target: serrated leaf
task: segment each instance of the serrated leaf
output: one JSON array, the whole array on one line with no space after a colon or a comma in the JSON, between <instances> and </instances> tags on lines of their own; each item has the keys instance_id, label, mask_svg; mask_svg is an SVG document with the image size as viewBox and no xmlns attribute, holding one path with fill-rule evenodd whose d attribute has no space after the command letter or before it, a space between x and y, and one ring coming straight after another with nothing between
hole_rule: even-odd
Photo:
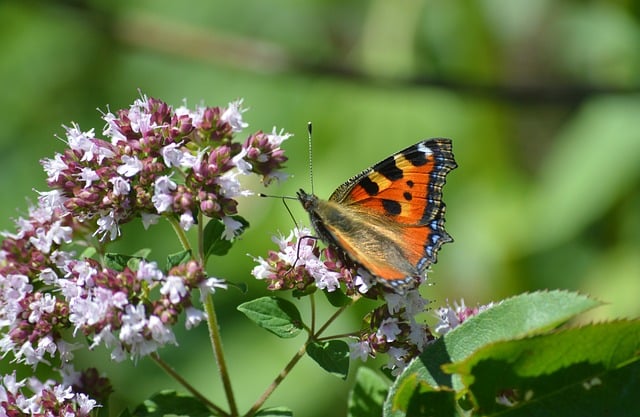
<instances>
[{"instance_id":1,"label":"serrated leaf","mask_svg":"<svg viewBox=\"0 0 640 417\"><path fill-rule=\"evenodd\" d=\"M349 347L346 342L339 340L329 340L331 341L317 342L312 342L307 345L306 350L307 354L326 371L345 380L347 378L349 366Z\"/></svg>"},{"instance_id":2,"label":"serrated leaf","mask_svg":"<svg viewBox=\"0 0 640 417\"><path fill-rule=\"evenodd\" d=\"M172 390L166 390L155 394L136 408L131 415L135 417L162 417L167 415L197 417L209 417L212 413L204 404L194 397L186 394L177 393Z\"/></svg>"},{"instance_id":3,"label":"serrated leaf","mask_svg":"<svg viewBox=\"0 0 640 417\"><path fill-rule=\"evenodd\" d=\"M172 268L188 261L192 258L191 250L184 250L167 256L166 267L167 272Z\"/></svg>"},{"instance_id":4,"label":"serrated leaf","mask_svg":"<svg viewBox=\"0 0 640 417\"><path fill-rule=\"evenodd\" d=\"M367 367L362 366L357 369L355 379L355 383L349 394L348 403L348 417L359 417L382 416L383 404L388 392L389 386L386 380Z\"/></svg>"},{"instance_id":5,"label":"serrated leaf","mask_svg":"<svg viewBox=\"0 0 640 417\"><path fill-rule=\"evenodd\" d=\"M444 366L447 371L459 373L462 381L476 401L477 409L482 413L498 412L506 408L496 403L496 398L501 392L514 390L522 396L519 407L527 407L531 410L537 409L541 402L558 407L566 402L568 393L576 397L577 401L582 403L597 390L608 392L600 398L607 404L590 403L594 410L614 409L623 398L612 387L610 377L625 365L640 359L640 320L594 324L578 328L566 329L525 339L499 342L485 346L463 361ZM635 386L640 386L640 374L636 374ZM603 415L592 411L590 415Z\"/></svg>"},{"instance_id":6,"label":"serrated leaf","mask_svg":"<svg viewBox=\"0 0 640 417\"><path fill-rule=\"evenodd\" d=\"M289 408L280 406L282 407L272 407L260 410L253 416L258 417L293 417L293 412Z\"/></svg>"},{"instance_id":7,"label":"serrated leaf","mask_svg":"<svg viewBox=\"0 0 640 417\"><path fill-rule=\"evenodd\" d=\"M427 346L421 356L410 363L396 380L395 384L391 387L389 400L385 404L385 415L391 415L392 409L393 397L398 394L398 389L406 378L417 379L414 383L416 387L423 382L438 390L451 389L458 390L462 388L462 384L457 375L451 375L444 372L442 366L449 363L462 361L482 346L498 341L519 338L551 329L568 320L572 317L599 305L599 302L582 295L565 291L547 291L514 296L469 319L463 324Z\"/></svg>"},{"instance_id":8,"label":"serrated leaf","mask_svg":"<svg viewBox=\"0 0 640 417\"><path fill-rule=\"evenodd\" d=\"M241 304L236 308L259 326L272 333L282 338L291 338L297 336L303 328L300 313L294 304L288 301L278 297L263 297Z\"/></svg>"}]
</instances>

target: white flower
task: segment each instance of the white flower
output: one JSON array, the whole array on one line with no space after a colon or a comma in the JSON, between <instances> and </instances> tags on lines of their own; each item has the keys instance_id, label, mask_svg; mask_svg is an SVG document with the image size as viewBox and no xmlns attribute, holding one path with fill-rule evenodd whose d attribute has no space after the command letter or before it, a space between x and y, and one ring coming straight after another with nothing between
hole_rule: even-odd
<instances>
[{"instance_id":1,"label":"white flower","mask_svg":"<svg viewBox=\"0 0 640 417\"><path fill-rule=\"evenodd\" d=\"M113 184L113 193L115 196L126 195L130 192L131 187L128 181L121 177L117 176L110 179L109 178L109 182Z\"/></svg>"},{"instance_id":2,"label":"white flower","mask_svg":"<svg viewBox=\"0 0 640 417\"><path fill-rule=\"evenodd\" d=\"M217 288L223 289L227 289L227 285L225 280L213 277L209 277L209 278L200 283L199 287L201 295L201 301L204 302L208 294L214 294Z\"/></svg>"},{"instance_id":3,"label":"white flower","mask_svg":"<svg viewBox=\"0 0 640 417\"><path fill-rule=\"evenodd\" d=\"M171 329L171 326L165 325L159 317L155 315L151 315L148 320L147 326L151 333L152 337L158 344L163 345L169 343L176 344L175 336Z\"/></svg>"},{"instance_id":4,"label":"white flower","mask_svg":"<svg viewBox=\"0 0 640 417\"><path fill-rule=\"evenodd\" d=\"M173 197L171 192L177 188L177 184L170 179L170 177L165 175L160 177L156 179L154 186L154 194L152 198L152 201L156 210L160 213L167 211L172 207L173 201Z\"/></svg>"},{"instance_id":5,"label":"white flower","mask_svg":"<svg viewBox=\"0 0 640 417\"><path fill-rule=\"evenodd\" d=\"M155 122L151 123L151 113L148 112L148 97L143 95L140 99L135 100L133 104L131 105L127 116L129 118L132 131L143 134L143 135L157 126Z\"/></svg>"},{"instance_id":6,"label":"white flower","mask_svg":"<svg viewBox=\"0 0 640 417\"><path fill-rule=\"evenodd\" d=\"M180 226L183 230L187 231L194 225L195 221L191 212L190 211L180 214L180 218L179 222Z\"/></svg>"},{"instance_id":7,"label":"white flower","mask_svg":"<svg viewBox=\"0 0 640 417\"><path fill-rule=\"evenodd\" d=\"M187 289L184 284L183 278L178 276L171 276L171 275L166 278L166 280L160 290L160 293L164 295L168 295L169 301L173 304L178 304L187 294Z\"/></svg>"},{"instance_id":8,"label":"white flower","mask_svg":"<svg viewBox=\"0 0 640 417\"><path fill-rule=\"evenodd\" d=\"M229 216L223 216L222 221L225 227L225 229L222 237L226 240L232 240L239 232L243 228L243 224L239 221L236 220Z\"/></svg>"},{"instance_id":9,"label":"white flower","mask_svg":"<svg viewBox=\"0 0 640 417\"><path fill-rule=\"evenodd\" d=\"M283 142L292 136L292 134L288 133L284 133L284 129L281 129L280 132L276 132L276 127L274 126L271 133L266 135L268 140L272 147L276 148L280 146Z\"/></svg>"},{"instance_id":10,"label":"white flower","mask_svg":"<svg viewBox=\"0 0 640 417\"><path fill-rule=\"evenodd\" d=\"M6 390L13 395L18 394L21 388L25 386L25 379L18 381L16 378L16 371L14 370L11 374L3 375L2 382Z\"/></svg>"},{"instance_id":11,"label":"white flower","mask_svg":"<svg viewBox=\"0 0 640 417\"><path fill-rule=\"evenodd\" d=\"M72 387L70 386L57 385L53 387L53 392L56 399L59 403L63 403L66 400L70 399L74 397L74 393L72 391Z\"/></svg>"},{"instance_id":12,"label":"white flower","mask_svg":"<svg viewBox=\"0 0 640 417\"><path fill-rule=\"evenodd\" d=\"M363 341L359 340L349 344L350 352L350 356L352 360L357 358L364 362L369 356L371 352L371 348L368 341Z\"/></svg>"},{"instance_id":13,"label":"white flower","mask_svg":"<svg viewBox=\"0 0 640 417\"><path fill-rule=\"evenodd\" d=\"M375 278L367 271L363 268L358 268L357 274L354 280L354 284L358 289L359 292L363 294L365 293L372 287L376 284Z\"/></svg>"},{"instance_id":14,"label":"white flower","mask_svg":"<svg viewBox=\"0 0 640 417\"><path fill-rule=\"evenodd\" d=\"M81 181L85 181L84 189L85 188L87 188L91 186L93 182L99 180L100 178L94 170L90 168L86 167L84 167L78 175L77 173L77 175Z\"/></svg>"},{"instance_id":15,"label":"white flower","mask_svg":"<svg viewBox=\"0 0 640 417\"><path fill-rule=\"evenodd\" d=\"M31 312L28 318L29 323L37 323L41 318L43 314L49 314L53 312L55 308L56 303L56 299L49 293L44 293L44 296L34 301L29 304L29 308Z\"/></svg>"},{"instance_id":16,"label":"white flower","mask_svg":"<svg viewBox=\"0 0 640 417\"><path fill-rule=\"evenodd\" d=\"M38 203L40 207L45 209L50 212L54 210L58 209L66 211L64 204L64 202L69 199L63 195L61 190L54 190L42 192L35 190L39 195L38 199Z\"/></svg>"},{"instance_id":17,"label":"white flower","mask_svg":"<svg viewBox=\"0 0 640 417\"><path fill-rule=\"evenodd\" d=\"M246 175L251 174L252 165L247 161L243 158L248 154L246 148L242 148L240 152L231 159L232 163L233 163L241 174Z\"/></svg>"},{"instance_id":18,"label":"white flower","mask_svg":"<svg viewBox=\"0 0 640 417\"><path fill-rule=\"evenodd\" d=\"M181 145L181 143L172 143L163 147L161 151L164 163L168 167L177 167L181 166L181 162L183 157L183 152L179 148Z\"/></svg>"},{"instance_id":19,"label":"white flower","mask_svg":"<svg viewBox=\"0 0 640 417\"><path fill-rule=\"evenodd\" d=\"M307 259L305 262L305 267L310 274L314 279L318 288L322 290L327 289L328 292L332 292L340 287L339 278L342 276L337 272L328 270L322 261L318 259Z\"/></svg>"},{"instance_id":20,"label":"white flower","mask_svg":"<svg viewBox=\"0 0 640 417\"><path fill-rule=\"evenodd\" d=\"M111 212L106 215L101 216L97 221L98 229L94 232L93 236L102 234L100 240L104 240L108 234L111 241L115 240L120 234L120 230L117 222L115 218L115 213Z\"/></svg>"},{"instance_id":21,"label":"white flower","mask_svg":"<svg viewBox=\"0 0 640 417\"><path fill-rule=\"evenodd\" d=\"M150 283L154 281L158 281L162 280L164 276L162 272L158 267L156 262L148 262L143 260L139 262L137 273L137 277L138 279L146 281Z\"/></svg>"},{"instance_id":22,"label":"white flower","mask_svg":"<svg viewBox=\"0 0 640 417\"><path fill-rule=\"evenodd\" d=\"M142 162L135 156L131 157L123 154L122 159L123 164L118 167L117 170L118 174L122 175L126 177L131 177L135 175L142 170L143 166Z\"/></svg>"},{"instance_id":23,"label":"white flower","mask_svg":"<svg viewBox=\"0 0 640 417\"><path fill-rule=\"evenodd\" d=\"M259 264L252 269L251 274L257 279L264 279L268 278L273 274L273 270L270 265L266 260L261 257L257 258L253 257L253 260Z\"/></svg>"},{"instance_id":24,"label":"white flower","mask_svg":"<svg viewBox=\"0 0 640 417\"><path fill-rule=\"evenodd\" d=\"M220 185L221 189L222 195L228 198L233 198L240 195L245 196L251 195L254 193L249 190L243 190L240 183L238 179L239 172L235 171L228 171L215 180Z\"/></svg>"},{"instance_id":25,"label":"white flower","mask_svg":"<svg viewBox=\"0 0 640 417\"><path fill-rule=\"evenodd\" d=\"M106 125L103 129L102 134L107 137L111 138L111 143L115 145L120 141L126 140L125 134L124 136L115 120L120 120L113 113L109 112L105 114L104 113L102 119L106 121Z\"/></svg>"},{"instance_id":26,"label":"white flower","mask_svg":"<svg viewBox=\"0 0 640 417\"><path fill-rule=\"evenodd\" d=\"M401 333L401 329L398 325L398 319L391 317L383 320L378 329L375 335L380 339L385 338L387 342L391 342L395 341L397 336Z\"/></svg>"},{"instance_id":27,"label":"white flower","mask_svg":"<svg viewBox=\"0 0 640 417\"><path fill-rule=\"evenodd\" d=\"M245 128L249 125L242 120L242 113L247 110L241 108L243 100L240 99L233 102L230 102L226 110L221 115L221 120L230 124L233 132L241 132Z\"/></svg>"},{"instance_id":28,"label":"white flower","mask_svg":"<svg viewBox=\"0 0 640 417\"><path fill-rule=\"evenodd\" d=\"M67 139L67 143L71 150L80 151L83 153L91 150L92 146L91 138L95 137L94 136L94 130L92 129L86 132L82 132L78 124L73 122L71 127L63 126L66 131Z\"/></svg>"},{"instance_id":29,"label":"white flower","mask_svg":"<svg viewBox=\"0 0 640 417\"><path fill-rule=\"evenodd\" d=\"M202 311L193 307L194 306L190 306L185 309L186 318L185 323L186 329L190 329L198 325L202 320L206 319L206 314Z\"/></svg>"},{"instance_id":30,"label":"white flower","mask_svg":"<svg viewBox=\"0 0 640 417\"><path fill-rule=\"evenodd\" d=\"M48 176L47 179L49 181L54 182L58 180L60 174L68 168L67 164L62 160L62 155L57 152L53 159L42 159L41 163L44 169Z\"/></svg>"},{"instance_id":31,"label":"white flower","mask_svg":"<svg viewBox=\"0 0 640 417\"><path fill-rule=\"evenodd\" d=\"M76 403L78 404L78 408L77 413L81 416L85 416L90 415L91 411L96 407L100 407L95 400L90 398L90 397L83 393L76 393Z\"/></svg>"},{"instance_id":32,"label":"white flower","mask_svg":"<svg viewBox=\"0 0 640 417\"><path fill-rule=\"evenodd\" d=\"M45 284L48 285L52 285L56 284L58 280L58 276L55 271L51 268L46 268L41 271L39 275L39 279Z\"/></svg>"}]
</instances>

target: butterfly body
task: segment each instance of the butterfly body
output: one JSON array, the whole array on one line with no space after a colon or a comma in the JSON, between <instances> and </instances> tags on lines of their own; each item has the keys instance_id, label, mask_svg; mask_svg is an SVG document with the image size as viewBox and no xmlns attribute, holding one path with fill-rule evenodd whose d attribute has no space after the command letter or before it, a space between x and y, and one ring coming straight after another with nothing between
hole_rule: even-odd
<instances>
[{"instance_id":1,"label":"butterfly body","mask_svg":"<svg viewBox=\"0 0 640 417\"><path fill-rule=\"evenodd\" d=\"M327 201L302 191L298 191L298 198L309 215L313 226L320 238L328 244L337 248L382 283L398 292L418 284L430 264L436 262L436 255L441 245L453 240L444 229L445 205L441 200L446 174L457 166L452 153L450 139L433 139L419 142L391 156L353 177L336 189Z\"/></svg>"}]
</instances>

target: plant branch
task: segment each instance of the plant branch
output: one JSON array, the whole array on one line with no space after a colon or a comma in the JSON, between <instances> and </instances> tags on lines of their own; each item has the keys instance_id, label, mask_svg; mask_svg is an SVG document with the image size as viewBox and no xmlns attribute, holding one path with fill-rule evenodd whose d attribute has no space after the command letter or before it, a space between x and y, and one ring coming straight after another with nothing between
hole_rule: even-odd
<instances>
[{"instance_id":1,"label":"plant branch","mask_svg":"<svg viewBox=\"0 0 640 417\"><path fill-rule=\"evenodd\" d=\"M238 416L238 410L231 383L222 346L222 342L218 322L211 294L209 294L205 301L205 307L207 315L207 322L212 346L222 382L227 399L229 404L231 416Z\"/></svg>"},{"instance_id":2,"label":"plant branch","mask_svg":"<svg viewBox=\"0 0 640 417\"><path fill-rule=\"evenodd\" d=\"M177 381L188 391L195 397L208 406L212 410L222 416L228 416L228 413L227 413L215 404L213 403L188 382L171 367L165 362L161 359L157 352L152 352L150 356L158 366L170 376Z\"/></svg>"},{"instance_id":3,"label":"plant branch","mask_svg":"<svg viewBox=\"0 0 640 417\"><path fill-rule=\"evenodd\" d=\"M284 379L291 371L297 363L304 355L306 351L306 347L311 339L308 339L305 343L296 353L292 358L285 366L282 370L276 377L273 382L269 385L265 391L254 404L251 408L245 415L245 417L250 417L254 415L260 408L268 398L275 390Z\"/></svg>"},{"instance_id":4,"label":"plant branch","mask_svg":"<svg viewBox=\"0 0 640 417\"><path fill-rule=\"evenodd\" d=\"M178 238L182 246L186 250L191 250L191 245L187 237L185 232L182 228L177 220L172 216L168 216L167 218Z\"/></svg>"}]
</instances>

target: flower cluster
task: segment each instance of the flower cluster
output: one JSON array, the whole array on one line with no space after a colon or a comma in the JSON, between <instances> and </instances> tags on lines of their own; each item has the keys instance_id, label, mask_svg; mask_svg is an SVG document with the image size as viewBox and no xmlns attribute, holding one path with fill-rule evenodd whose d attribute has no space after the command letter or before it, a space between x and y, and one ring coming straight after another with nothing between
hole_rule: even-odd
<instances>
[{"instance_id":1,"label":"flower cluster","mask_svg":"<svg viewBox=\"0 0 640 417\"><path fill-rule=\"evenodd\" d=\"M379 353L389 354L389 362L387 366L393 373L399 373L411 359L418 355L433 337L427 326L416 322L415 315L423 312L428 302L420 294L417 289L410 290L402 295L379 283L364 270L336 252L331 246L321 249L316 244L318 239L311 237L311 231L307 229L295 229L286 237L274 237L273 241L278 245L278 251L270 251L267 258L258 257L253 259L259 264L252 271L253 276L267 282L269 290L296 290L302 293L310 292L315 288L332 292L343 288L346 295L355 298L362 296L374 299L380 297L387 303L372 311L365 319L365 327L360 330L357 342L351 343L351 356L365 360L369 357L374 357Z\"/></svg>"},{"instance_id":2,"label":"flower cluster","mask_svg":"<svg viewBox=\"0 0 640 417\"><path fill-rule=\"evenodd\" d=\"M35 378L17 380L15 371L0 379L0 412L6 416L76 416L82 417L91 415L93 410L99 406L95 400L85 393L74 390L72 386L64 384L58 384L51 380L42 382Z\"/></svg>"},{"instance_id":3,"label":"flower cluster","mask_svg":"<svg viewBox=\"0 0 640 417\"><path fill-rule=\"evenodd\" d=\"M302 229L294 229L287 237L281 236L271 238L278 245L279 251L269 251L267 259L261 257L253 258L258 264L252 271L253 276L267 282L269 290L289 290L293 289L302 292L307 292L311 286L332 292L339 288L342 282L345 286L347 294L354 295L355 280L358 275L356 269L347 265L330 247L321 249L316 245L317 239L312 237L311 231L306 228Z\"/></svg>"},{"instance_id":4,"label":"flower cluster","mask_svg":"<svg viewBox=\"0 0 640 417\"><path fill-rule=\"evenodd\" d=\"M379 353L385 353L389 356L386 368L390 370L393 375L399 374L411 360L420 354L428 342L435 340L429 327L416 321L415 316L424 311L428 301L423 298L417 290L411 290L402 295L388 292L384 294L386 303L372 311L366 318L365 322L369 326L361 330L357 341L350 344L352 357L357 357L364 361L369 357L374 357Z\"/></svg>"},{"instance_id":5,"label":"flower cluster","mask_svg":"<svg viewBox=\"0 0 640 417\"><path fill-rule=\"evenodd\" d=\"M158 99L141 97L130 108L102 115L107 124L103 132L105 139L95 137L93 130L83 131L75 123L66 128L67 151L42 161L51 191L39 192L38 204L29 209L28 216L17 219L15 233L4 232L0 250L0 356L36 367L40 364L58 368L64 378L64 364L72 359L82 337L90 341L90 349L102 345L110 349L113 360L135 359L151 353L168 344L177 344L173 329L184 312L186 328L191 328L206 318L205 312L193 305L193 293L203 298L227 285L223 280L207 276L203 259L179 260L163 269L143 256L125 256L105 253L105 243L120 236L120 225L139 218L146 228L163 216L186 230L206 216L225 227L221 239L233 240L245 226L237 218L237 196L251 194L240 186L239 175L256 174L266 183L284 176L279 171L286 159L280 146L290 135L279 132L249 134L242 143L233 139L248 125L242 119L241 100L224 107L172 108ZM31 386L32 398L21 392L24 382L17 382L15 375L6 377L0 391L1 410L23 410L50 415L86 415L96 405L84 394L73 394L70 385L38 384ZM95 246L78 255L74 250L78 246ZM85 380L99 381L98 376L86 374Z\"/></svg>"},{"instance_id":6,"label":"flower cluster","mask_svg":"<svg viewBox=\"0 0 640 417\"><path fill-rule=\"evenodd\" d=\"M141 217L145 225L153 223L159 215L175 216L186 231L193 225L199 212L210 218L225 220L225 225L234 225L227 220L238 211L236 197L251 193L241 188L238 176L253 173L259 175L265 183L284 175L279 171L287 159L279 145L291 135L274 130L269 134L259 131L248 136L244 143L233 142L234 136L248 126L242 119L241 101L230 103L227 108L213 107L201 107L191 110L183 106L174 110L163 101L142 96L130 108L102 115L107 124L103 132L105 139L96 138L93 129L84 132L75 123L66 128L66 142L70 148L63 153L42 161L51 191L43 194L51 208L62 208L81 222L96 221L96 235L113 240L120 234L119 226L137 217Z\"/></svg>"}]
</instances>

